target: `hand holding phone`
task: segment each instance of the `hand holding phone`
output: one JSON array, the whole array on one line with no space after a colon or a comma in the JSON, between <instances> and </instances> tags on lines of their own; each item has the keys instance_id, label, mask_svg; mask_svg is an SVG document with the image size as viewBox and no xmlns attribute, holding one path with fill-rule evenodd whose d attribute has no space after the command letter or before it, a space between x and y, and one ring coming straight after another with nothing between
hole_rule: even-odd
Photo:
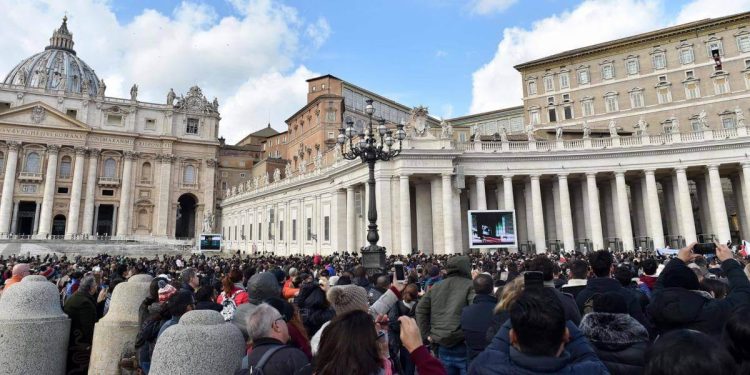
<instances>
[{"instance_id":1,"label":"hand holding phone","mask_svg":"<svg viewBox=\"0 0 750 375\"><path fill-rule=\"evenodd\" d=\"M405 283L406 278L405 269L403 262L398 261L394 263L396 281L399 283Z\"/></svg>"}]
</instances>

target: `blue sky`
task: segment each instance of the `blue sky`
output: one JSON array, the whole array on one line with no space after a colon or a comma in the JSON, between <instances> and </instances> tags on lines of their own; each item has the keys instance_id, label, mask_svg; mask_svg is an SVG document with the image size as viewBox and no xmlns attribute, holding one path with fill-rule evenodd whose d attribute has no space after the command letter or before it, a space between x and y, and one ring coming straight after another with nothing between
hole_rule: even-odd
<instances>
[{"instance_id":1,"label":"blue sky","mask_svg":"<svg viewBox=\"0 0 750 375\"><path fill-rule=\"evenodd\" d=\"M453 117L520 104L520 80L511 65L565 50L691 20L750 10L750 0L600 0L578 1L548 0L386 0L373 2L334 0L319 1L223 0L205 1L147 0L1 0L12 11L0 16L0 30L6 37L0 47L10 52L0 59L0 71L6 72L22 58L42 49L63 12L69 11L69 27L73 33L79 55L107 81L109 95L125 96L133 82L140 85L143 99L160 102L170 87L185 93L191 84L199 84L210 99L216 95L222 104L222 133L231 142L270 121L275 128L284 130L283 121L305 103L305 79L317 74L331 74L409 106L428 105L433 116ZM38 20L30 26L23 16L26 11Z\"/></svg>"}]
</instances>

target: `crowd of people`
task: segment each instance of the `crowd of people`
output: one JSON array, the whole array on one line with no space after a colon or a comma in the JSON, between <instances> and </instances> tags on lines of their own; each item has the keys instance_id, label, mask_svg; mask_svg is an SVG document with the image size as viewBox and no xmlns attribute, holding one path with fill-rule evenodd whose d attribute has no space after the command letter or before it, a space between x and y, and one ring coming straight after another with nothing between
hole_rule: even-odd
<instances>
[{"instance_id":1,"label":"crowd of people","mask_svg":"<svg viewBox=\"0 0 750 375\"><path fill-rule=\"evenodd\" d=\"M95 322L108 313L110 299L118 284L137 274L148 274L154 277L138 315L141 329L135 341L136 360L121 363L147 375L157 340L191 310L214 310L244 334L247 354L236 373L293 374L360 374L364 375L421 374L750 374L750 260L717 243L715 254L696 255L691 244L672 256L635 252L614 253L604 250L583 254L526 254L499 252L452 256L420 254L388 257L384 272L369 274L356 254L339 253L328 256L177 256L143 258L103 255L87 258L50 255L0 257L0 284L4 293L28 274L42 275L57 285L63 310L72 319L68 363L69 373L87 371ZM395 271L397 264L406 270L402 278Z\"/></svg>"}]
</instances>

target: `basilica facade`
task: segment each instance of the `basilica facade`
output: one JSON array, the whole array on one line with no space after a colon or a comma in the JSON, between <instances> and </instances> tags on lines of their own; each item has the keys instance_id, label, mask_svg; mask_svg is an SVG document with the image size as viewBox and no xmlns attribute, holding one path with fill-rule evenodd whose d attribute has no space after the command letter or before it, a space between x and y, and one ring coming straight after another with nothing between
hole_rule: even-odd
<instances>
[{"instance_id":1,"label":"basilica facade","mask_svg":"<svg viewBox=\"0 0 750 375\"><path fill-rule=\"evenodd\" d=\"M132 85L129 98L106 97L106 83L75 53L73 37L64 18L62 25L54 31L49 44L43 51L23 60L9 72L0 86L0 161L3 193L0 197L0 235L36 238L90 238L100 236L124 239L166 239L194 238L214 216L214 185L219 145L218 138L219 116L217 100L209 101L197 86L178 96L173 90L165 90L166 100L162 103L150 103L138 100L138 85Z\"/></svg>"},{"instance_id":2,"label":"basilica facade","mask_svg":"<svg viewBox=\"0 0 750 375\"><path fill-rule=\"evenodd\" d=\"M467 210L500 209L515 210L520 251L613 249L627 251L681 246L694 241L739 241L750 237L750 137L744 114L750 110L750 12L672 27L565 52L515 66L523 80L523 106L440 121L430 116L426 108L410 108L330 75L309 80L308 104L287 120L287 130L268 139L263 149L286 161L285 174L267 171L259 178L221 190L221 228L227 250L264 251L286 254L356 251L367 242L367 166L357 160L345 161L335 141L337 128L352 120L360 130L367 126L363 98L373 99L376 119L384 119L389 126L405 122L408 134L398 158L376 164L375 179L380 243L390 253L462 253L470 250Z\"/></svg>"}]
</instances>

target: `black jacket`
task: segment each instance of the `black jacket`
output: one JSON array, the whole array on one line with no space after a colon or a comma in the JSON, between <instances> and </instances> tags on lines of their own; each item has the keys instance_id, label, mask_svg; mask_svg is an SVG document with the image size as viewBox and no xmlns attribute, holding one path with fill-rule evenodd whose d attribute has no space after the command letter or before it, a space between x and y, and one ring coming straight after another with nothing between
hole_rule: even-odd
<instances>
[{"instance_id":1,"label":"black jacket","mask_svg":"<svg viewBox=\"0 0 750 375\"><path fill-rule=\"evenodd\" d=\"M305 375L312 374L312 367L305 354L300 350L292 346L285 346L274 353L268 359L262 370L264 375ZM251 354L248 357L248 363L251 368L257 364L265 353L272 348L284 344L277 340L272 338L263 338L255 340ZM236 374L248 374L249 371L241 371Z\"/></svg>"},{"instance_id":2,"label":"black jacket","mask_svg":"<svg viewBox=\"0 0 750 375\"><path fill-rule=\"evenodd\" d=\"M463 331L468 350L468 356L469 360L473 359L486 348L490 341L486 337L487 331L491 324L493 317L493 309L497 303L497 299L490 295L477 294L474 298L473 304L463 308L461 316L461 327Z\"/></svg>"},{"instance_id":3,"label":"black jacket","mask_svg":"<svg viewBox=\"0 0 750 375\"><path fill-rule=\"evenodd\" d=\"M615 279L607 277L596 277L588 280L585 288L579 292L576 298L576 302L581 313L585 315L584 306L594 295L610 292L615 292L620 294L624 297L628 307L628 313L646 328L649 329L650 325L641 307L639 298L634 294L622 287L620 283Z\"/></svg>"},{"instance_id":4,"label":"black jacket","mask_svg":"<svg viewBox=\"0 0 750 375\"><path fill-rule=\"evenodd\" d=\"M581 313L578 308L575 300L571 294L564 293L559 290L555 288L549 288L553 290L556 296L557 296L561 303L565 313L565 319L571 321L576 325L580 324L581 317Z\"/></svg>"},{"instance_id":5,"label":"black jacket","mask_svg":"<svg viewBox=\"0 0 750 375\"><path fill-rule=\"evenodd\" d=\"M669 262L661 273L647 310L653 321L657 332L661 334L676 329L694 329L718 337L730 313L739 306L750 303L750 282L743 271L743 267L736 261L732 259L725 261L721 264L722 271L727 275L730 290L727 296L721 300L709 298L702 293L678 287L662 288L662 282L664 275L679 267L687 267L684 262L676 258Z\"/></svg>"},{"instance_id":6,"label":"black jacket","mask_svg":"<svg viewBox=\"0 0 750 375\"><path fill-rule=\"evenodd\" d=\"M335 315L334 310L329 307L326 298L325 292L317 285L310 283L302 286L297 297L295 298L295 302L300 310L300 314L309 337L313 337L323 324L331 320Z\"/></svg>"},{"instance_id":7,"label":"black jacket","mask_svg":"<svg viewBox=\"0 0 750 375\"><path fill-rule=\"evenodd\" d=\"M212 301L198 301L195 306L195 310L211 310L215 311L220 312L222 311L223 307L222 305Z\"/></svg>"},{"instance_id":8,"label":"black jacket","mask_svg":"<svg viewBox=\"0 0 750 375\"><path fill-rule=\"evenodd\" d=\"M613 375L639 375L643 373L645 362L645 354L649 344L649 335L647 330L636 320L627 314L591 313L584 316L580 325L580 329L593 345L597 355Z\"/></svg>"}]
</instances>

